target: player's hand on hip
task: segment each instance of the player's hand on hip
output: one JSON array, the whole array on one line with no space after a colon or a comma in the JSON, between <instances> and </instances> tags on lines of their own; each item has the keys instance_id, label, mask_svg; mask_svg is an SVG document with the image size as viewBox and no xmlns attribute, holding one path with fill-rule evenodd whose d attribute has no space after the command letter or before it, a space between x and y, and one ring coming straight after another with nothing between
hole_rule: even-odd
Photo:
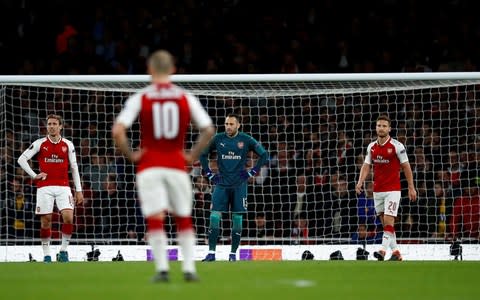
<instances>
[{"instance_id":1,"label":"player's hand on hip","mask_svg":"<svg viewBox=\"0 0 480 300\"><path fill-rule=\"evenodd\" d=\"M75 202L78 206L79 205L83 204L84 200L83 192L79 191L78 190L75 194Z\"/></svg>"},{"instance_id":2,"label":"player's hand on hip","mask_svg":"<svg viewBox=\"0 0 480 300\"><path fill-rule=\"evenodd\" d=\"M42 172L38 174L37 174L34 179L37 180L45 180L47 178L47 174L43 172Z\"/></svg>"},{"instance_id":3,"label":"player's hand on hip","mask_svg":"<svg viewBox=\"0 0 480 300\"><path fill-rule=\"evenodd\" d=\"M259 171L258 168L254 167L248 171L244 170L243 169L240 173L240 177L244 180L248 180L250 177L254 177Z\"/></svg>"},{"instance_id":4,"label":"player's hand on hip","mask_svg":"<svg viewBox=\"0 0 480 300\"><path fill-rule=\"evenodd\" d=\"M221 176L222 175L213 173L211 169L206 169L204 173L205 173L205 177L206 177L212 182L215 184L216 184L220 183L221 179Z\"/></svg>"}]
</instances>

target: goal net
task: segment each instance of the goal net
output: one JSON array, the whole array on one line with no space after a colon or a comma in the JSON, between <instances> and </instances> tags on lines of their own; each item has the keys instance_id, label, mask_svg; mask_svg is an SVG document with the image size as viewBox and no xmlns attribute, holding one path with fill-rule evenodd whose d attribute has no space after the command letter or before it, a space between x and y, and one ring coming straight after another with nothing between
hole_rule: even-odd
<instances>
[{"instance_id":1,"label":"goal net","mask_svg":"<svg viewBox=\"0 0 480 300\"><path fill-rule=\"evenodd\" d=\"M248 211L244 224L242 244L255 245L271 245L376 243L380 241L383 227L375 216L370 176L365 185L365 194L356 195L354 189L368 144L375 139L375 120L379 114L387 114L393 119L391 136L406 144L419 199L414 204L408 201L404 176L401 205L396 222L396 234L400 243L442 243L453 234L465 241L478 241L480 216L478 195L480 150L480 73L398 73L393 74L319 74L231 75L174 75L173 81L197 95L221 132L226 114L234 111L242 117L242 130L259 140L269 152L270 161L249 184ZM110 134L113 121L128 96L149 83L148 76L0 76L0 130L1 134L0 193L0 243L8 245L29 245L39 241L39 218L35 216L35 187L16 161L20 154L36 139L46 135L45 117L53 112L64 117L63 136L73 141L76 149L86 203L76 207L73 244L145 244L145 225L139 208L135 185L134 168L115 151ZM189 167L193 185L194 219L199 245L207 242L212 185L202 176L199 163ZM224 214L220 243L230 244L230 217ZM60 237L60 218L57 211L53 216L53 239ZM134 147L139 143L139 128L137 123L129 133ZM169 218L167 230L173 244L176 240L174 222ZM197 133L191 132L185 146L189 148ZM252 154L250 165L256 160Z\"/></svg>"}]
</instances>

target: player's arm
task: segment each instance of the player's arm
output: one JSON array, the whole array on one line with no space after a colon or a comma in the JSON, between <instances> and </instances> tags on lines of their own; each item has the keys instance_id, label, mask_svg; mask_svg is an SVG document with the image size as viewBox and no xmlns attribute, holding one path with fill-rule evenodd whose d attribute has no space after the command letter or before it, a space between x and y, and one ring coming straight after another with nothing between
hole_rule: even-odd
<instances>
[{"instance_id":1,"label":"player's arm","mask_svg":"<svg viewBox=\"0 0 480 300\"><path fill-rule=\"evenodd\" d=\"M408 184L408 196L411 201L416 201L417 195L414 184L413 175L413 173L411 169L405 147L402 144L396 147L397 151L397 156L399 160L406 179Z\"/></svg>"},{"instance_id":2,"label":"player's arm","mask_svg":"<svg viewBox=\"0 0 480 300\"><path fill-rule=\"evenodd\" d=\"M193 95L189 93L186 93L186 98L188 102L190 112L190 116L195 127L200 129L200 134L193 148L191 149L190 154L194 160L199 159L203 170L209 170L209 157L210 153L214 150L215 146L215 142L216 136L214 136L215 130L213 123L210 117L202 106L198 98ZM204 130L204 134L202 137L202 128Z\"/></svg>"},{"instance_id":3,"label":"player's arm","mask_svg":"<svg viewBox=\"0 0 480 300\"><path fill-rule=\"evenodd\" d=\"M75 150L73 145L72 143L68 143L68 153L70 165L70 168L72 173L72 177L75 187L75 199L77 204L82 204L84 200L79 172L78 167Z\"/></svg>"},{"instance_id":4,"label":"player's arm","mask_svg":"<svg viewBox=\"0 0 480 300\"><path fill-rule=\"evenodd\" d=\"M188 153L185 153L185 158L187 163L192 163L198 159L202 155L204 150L209 144L215 132L212 120L205 110L202 106L198 98L190 94L186 94L189 105L190 111L190 116L193 122L192 122L195 127L199 129L200 133L197 138L192 148ZM207 161L207 167L208 165L208 159Z\"/></svg>"},{"instance_id":5,"label":"player's arm","mask_svg":"<svg viewBox=\"0 0 480 300\"><path fill-rule=\"evenodd\" d=\"M112 128L112 136L114 140L116 146L120 151L127 159L132 160L132 152L130 149L128 138L126 132L126 128L124 124L120 123L115 123L113 127Z\"/></svg>"},{"instance_id":6,"label":"player's arm","mask_svg":"<svg viewBox=\"0 0 480 300\"><path fill-rule=\"evenodd\" d=\"M253 167L249 170L241 170L240 175L242 179L246 180L251 177L256 176L260 171L261 167L265 165L269 160L268 152L266 150L257 140L250 136L249 137L249 150L253 151L257 154L258 158L254 167Z\"/></svg>"},{"instance_id":7,"label":"player's arm","mask_svg":"<svg viewBox=\"0 0 480 300\"><path fill-rule=\"evenodd\" d=\"M268 153L264 147L263 148L262 144L257 141L252 137L253 143L253 151L257 154L258 158L255 166L254 167L255 169L260 170L261 167L265 165L269 161L269 157Z\"/></svg>"},{"instance_id":8,"label":"player's arm","mask_svg":"<svg viewBox=\"0 0 480 300\"><path fill-rule=\"evenodd\" d=\"M30 147L23 152L20 156L17 161L21 168L33 179L38 180L42 179L42 180L46 178L47 174L42 172L40 174L36 174L31 167L28 162L28 161L40 151L40 144L42 144L38 141L33 142Z\"/></svg>"},{"instance_id":9,"label":"player's arm","mask_svg":"<svg viewBox=\"0 0 480 300\"><path fill-rule=\"evenodd\" d=\"M215 134L215 130L213 126L208 126L200 129L200 133L194 145L188 154L187 152L186 155L186 159L187 163L191 163L190 164L199 159L203 150L204 150L207 145L208 147L209 141L213 138L211 137Z\"/></svg>"},{"instance_id":10,"label":"player's arm","mask_svg":"<svg viewBox=\"0 0 480 300\"><path fill-rule=\"evenodd\" d=\"M213 123L210 117L202 106L198 98L191 94L187 93L186 97L189 104L190 114L192 120L195 127L200 128L201 132L193 148L190 152L185 154L186 162L192 162L197 159L200 161L204 175L211 181L216 184L220 182L221 178L220 175L213 173L209 166L209 154L215 149L216 141L215 128L213 127ZM202 128L204 129L202 134Z\"/></svg>"},{"instance_id":11,"label":"player's arm","mask_svg":"<svg viewBox=\"0 0 480 300\"><path fill-rule=\"evenodd\" d=\"M214 135L207 146L201 153L199 157L199 159L202 169L202 174L211 181L216 184L220 183L221 179L221 175L220 174L216 174L210 169L209 164L209 156L211 152L215 149L217 135Z\"/></svg>"},{"instance_id":12,"label":"player's arm","mask_svg":"<svg viewBox=\"0 0 480 300\"><path fill-rule=\"evenodd\" d=\"M206 148L202 151L199 157L199 160L201 164L203 170L205 170L209 169L209 156L215 147L216 141L215 143L216 137L214 136L210 141Z\"/></svg>"},{"instance_id":13,"label":"player's arm","mask_svg":"<svg viewBox=\"0 0 480 300\"><path fill-rule=\"evenodd\" d=\"M116 147L119 149L123 156L135 163L141 158L142 152L138 151L134 152L130 150L129 142L126 131L132 125L134 121L138 116L141 106L141 98L140 94L135 94L126 100L125 106L120 113L116 119L114 124L112 128L112 138L114 139Z\"/></svg>"},{"instance_id":14,"label":"player's arm","mask_svg":"<svg viewBox=\"0 0 480 300\"><path fill-rule=\"evenodd\" d=\"M414 184L413 175L413 173L410 165L408 161L403 163L402 162L401 166L408 184L408 195L410 200L412 201L416 201L417 195Z\"/></svg>"}]
</instances>

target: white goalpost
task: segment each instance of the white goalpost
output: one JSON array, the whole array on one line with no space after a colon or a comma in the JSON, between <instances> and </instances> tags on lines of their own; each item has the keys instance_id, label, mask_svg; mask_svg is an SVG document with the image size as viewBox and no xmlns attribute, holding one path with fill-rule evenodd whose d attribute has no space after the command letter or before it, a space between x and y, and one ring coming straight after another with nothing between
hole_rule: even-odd
<instances>
[{"instance_id":1,"label":"white goalpost","mask_svg":"<svg viewBox=\"0 0 480 300\"><path fill-rule=\"evenodd\" d=\"M354 253L358 247L366 247L371 253L378 248L383 228L375 214L370 192L357 196L354 189L367 145L375 139L375 120L379 114L388 114L393 122L391 135L405 144L414 175L418 196L417 203L409 203L404 178L401 204L395 228L404 259L452 259L447 250L453 237L463 244L465 259L480 260L479 234L480 204L467 205L468 201L479 202L480 172L480 72L451 73L290 74L172 75L172 81L198 96L221 132L226 114L234 112L242 117L242 130L259 140L269 152L271 160L249 184L248 212L243 225L239 259L300 259L303 251L309 249L317 259L328 259L331 252L341 249L347 259L355 259ZM25 253L35 252L39 244L39 218L34 215L35 186L16 162L20 154L36 139L46 134L45 117L52 113L61 115L65 122L62 134L74 142L85 195L85 203L75 209L75 227L71 246L79 251L70 255L73 260L81 260L92 247L100 247L114 256L120 247L133 260L142 260L148 252L144 223L135 189L135 168L116 152L110 134L112 123L128 95L149 84L149 75L53 75L49 76L0 76L0 131L2 139L0 169L0 261L25 260ZM206 253L212 185L202 176L199 164L187 167L192 179L194 208L193 215L197 238L199 260ZM218 249L227 253L230 242L230 217L224 216ZM181 258L177 248L174 223L169 220L167 227L171 251ZM53 245L60 239L60 217L54 212ZM140 128L136 123L129 134L134 148L139 142ZM184 146L189 147L196 136L191 131Z\"/></svg>"}]
</instances>

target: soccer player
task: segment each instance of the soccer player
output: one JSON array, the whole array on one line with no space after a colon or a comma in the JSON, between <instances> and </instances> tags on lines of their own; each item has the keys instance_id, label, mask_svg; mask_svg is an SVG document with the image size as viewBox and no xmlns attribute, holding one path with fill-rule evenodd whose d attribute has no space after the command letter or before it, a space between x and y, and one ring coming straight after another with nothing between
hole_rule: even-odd
<instances>
[{"instance_id":1,"label":"soccer player","mask_svg":"<svg viewBox=\"0 0 480 300\"><path fill-rule=\"evenodd\" d=\"M208 254L203 261L215 261L215 253L221 220L223 212L232 212L231 251L229 255L229 261L236 261L236 252L240 243L242 228L243 216L247 208L247 182L249 178L255 176L263 165L267 163L268 159L268 153L260 143L248 134L239 131L240 125L240 117L234 114L230 114L226 117L225 124L225 132L216 134L208 146L200 156L200 160L205 176L216 185L213 192L212 199L212 207L210 215L209 235L208 240L209 246L209 250ZM246 171L246 162L250 151L254 151L259 157L254 167ZM209 154L216 150L216 158L219 172L215 173L209 168Z\"/></svg>"},{"instance_id":2,"label":"soccer player","mask_svg":"<svg viewBox=\"0 0 480 300\"><path fill-rule=\"evenodd\" d=\"M18 159L19 165L35 180L37 188L36 199L36 208L35 213L40 216L41 224L40 235L44 256L44 262L52 262L51 255L50 246L52 215L55 203L62 216L63 223L61 228L62 238L60 250L57 256L57 261L62 262L69 262L67 249L73 232L73 227L74 205L83 203L83 195L74 146L72 142L61 136L61 131L63 127L62 117L52 114L47 116L47 136L34 141L28 149L24 151ZM40 172L38 175L33 171L28 162L36 154ZM76 191L75 196L75 202L72 195L69 178L69 165Z\"/></svg>"},{"instance_id":3,"label":"soccer player","mask_svg":"<svg viewBox=\"0 0 480 300\"><path fill-rule=\"evenodd\" d=\"M392 248L392 254L389 260L401 261L402 257L397 245L394 227L394 222L398 212L401 196L400 169L402 169L408 183L408 196L411 201L416 201L417 195L413 180L413 175L404 145L390 136L391 126L391 120L387 115L382 115L377 118L376 125L377 140L368 145L365 159L361 169L358 181L355 188L358 195L362 192L364 182L370 171L372 164L373 168L374 181L373 194L376 212L379 216L382 222L384 231L382 239L382 245L380 250L373 255L380 261L384 260L387 249Z\"/></svg>"},{"instance_id":4,"label":"soccer player","mask_svg":"<svg viewBox=\"0 0 480 300\"><path fill-rule=\"evenodd\" d=\"M168 51L158 50L150 56L147 63L148 71L151 76L152 84L129 97L126 102L124 107L118 116L112 129L112 135L118 148L124 156L137 165L137 174L136 181L143 214L146 217L148 240L153 252L156 273L152 280L154 282L169 282L169 268L167 252L167 238L164 227L164 222L167 212L174 213L177 229L177 238L183 254L182 270L186 281L198 281L194 260L195 235L192 223L192 186L190 178L185 169L185 164L189 164L198 159L201 152L208 144L215 132L212 121L196 97L170 82L170 76L175 70L174 59ZM141 130L141 150L131 151L126 132L138 117ZM185 136L191 120L200 131L195 144L189 152L184 152Z\"/></svg>"}]
</instances>

